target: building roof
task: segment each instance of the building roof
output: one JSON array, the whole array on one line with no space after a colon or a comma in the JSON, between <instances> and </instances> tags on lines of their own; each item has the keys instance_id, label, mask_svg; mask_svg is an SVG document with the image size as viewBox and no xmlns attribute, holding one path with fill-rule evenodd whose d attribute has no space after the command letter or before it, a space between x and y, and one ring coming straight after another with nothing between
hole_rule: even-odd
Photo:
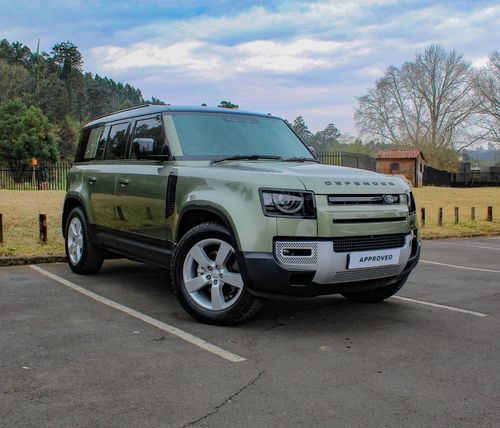
<instances>
[{"instance_id":1,"label":"building roof","mask_svg":"<svg viewBox=\"0 0 500 428\"><path fill-rule=\"evenodd\" d=\"M421 150L415 150L395 150L379 151L376 157L378 159L415 159L421 156L424 160L425 158Z\"/></svg>"},{"instance_id":2,"label":"building roof","mask_svg":"<svg viewBox=\"0 0 500 428\"><path fill-rule=\"evenodd\" d=\"M270 114L257 113L236 109L218 108L202 106L183 106L161 105L146 104L144 105L130 108L97 118L85 125L85 127L91 127L106 122L111 122L117 120L127 119L133 117L151 114L169 112L217 113L245 115L279 118Z\"/></svg>"}]
</instances>

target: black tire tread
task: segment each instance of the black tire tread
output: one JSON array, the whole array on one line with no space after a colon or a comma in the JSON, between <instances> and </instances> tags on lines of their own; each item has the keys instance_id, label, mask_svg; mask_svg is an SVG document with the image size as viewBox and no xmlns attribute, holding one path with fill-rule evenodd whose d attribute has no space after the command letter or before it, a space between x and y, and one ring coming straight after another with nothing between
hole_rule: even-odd
<instances>
[{"instance_id":1,"label":"black tire tread","mask_svg":"<svg viewBox=\"0 0 500 428\"><path fill-rule=\"evenodd\" d=\"M89 226L88 220L85 211L82 207L74 207L69 214L65 227L65 247L68 263L71 270L75 273L83 275L89 275L96 274L100 269L104 260L104 255L102 251L94 246L90 239ZM84 246L82 257L77 265L72 264L69 257L66 241L68 234L68 228L71 220L78 215L82 226Z\"/></svg>"},{"instance_id":2,"label":"black tire tread","mask_svg":"<svg viewBox=\"0 0 500 428\"><path fill-rule=\"evenodd\" d=\"M174 291L180 303L189 314L199 321L204 323L218 325L232 325L240 323L253 317L260 311L264 304L263 300L253 296L244 288L239 301L231 308L225 311L221 311L218 317L208 316L204 314L201 310L197 310L187 299L182 290L178 271L179 265L184 260L179 260L183 253L183 249L187 242L197 235L201 234L218 233L226 235L235 248L234 240L226 227L219 223L213 222L206 222L198 225L189 230L181 239L177 245L171 264L171 280Z\"/></svg>"}]
</instances>

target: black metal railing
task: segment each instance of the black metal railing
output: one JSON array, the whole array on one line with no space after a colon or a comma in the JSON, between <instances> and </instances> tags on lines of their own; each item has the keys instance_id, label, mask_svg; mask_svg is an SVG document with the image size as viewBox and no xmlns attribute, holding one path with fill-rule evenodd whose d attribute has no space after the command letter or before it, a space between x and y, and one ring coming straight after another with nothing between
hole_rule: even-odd
<instances>
[{"instance_id":1,"label":"black metal railing","mask_svg":"<svg viewBox=\"0 0 500 428\"><path fill-rule=\"evenodd\" d=\"M376 159L367 155L352 153L338 151L336 152L318 152L316 155L320 161L324 164L342 166L364 169L374 171L376 170Z\"/></svg>"},{"instance_id":2,"label":"black metal railing","mask_svg":"<svg viewBox=\"0 0 500 428\"><path fill-rule=\"evenodd\" d=\"M64 190L66 187L66 176L72 165L71 163L63 163L45 164L41 163L36 166L32 166L31 164L22 162L12 162L8 163L0 163L0 189L15 190Z\"/></svg>"},{"instance_id":3,"label":"black metal railing","mask_svg":"<svg viewBox=\"0 0 500 428\"><path fill-rule=\"evenodd\" d=\"M452 178L453 174L450 172L444 170L440 170L426 165L424 166L423 183L424 186L439 186L450 187L452 182Z\"/></svg>"}]
</instances>

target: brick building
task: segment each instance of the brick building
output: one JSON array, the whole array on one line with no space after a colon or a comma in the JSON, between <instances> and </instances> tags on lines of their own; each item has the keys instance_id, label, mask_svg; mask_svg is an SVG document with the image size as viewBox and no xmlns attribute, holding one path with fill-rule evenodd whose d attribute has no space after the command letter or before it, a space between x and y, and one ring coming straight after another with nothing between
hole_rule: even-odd
<instances>
[{"instance_id":1,"label":"brick building","mask_svg":"<svg viewBox=\"0 0 500 428\"><path fill-rule=\"evenodd\" d=\"M380 173L387 174L404 176L412 182L413 186L417 187L421 187L423 183L424 163L425 159L421 151L422 150L392 150L388 151L380 151L376 157L376 171Z\"/></svg>"}]
</instances>

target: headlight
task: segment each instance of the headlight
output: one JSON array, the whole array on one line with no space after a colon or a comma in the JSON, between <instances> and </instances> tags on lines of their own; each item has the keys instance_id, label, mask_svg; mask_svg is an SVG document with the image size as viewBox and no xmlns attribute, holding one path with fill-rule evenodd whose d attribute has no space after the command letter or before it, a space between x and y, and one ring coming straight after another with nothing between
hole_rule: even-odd
<instances>
[{"instance_id":1,"label":"headlight","mask_svg":"<svg viewBox=\"0 0 500 428\"><path fill-rule=\"evenodd\" d=\"M411 215L415 214L416 212L416 205L412 192L408 190L406 193L406 197L409 213Z\"/></svg>"},{"instance_id":2,"label":"headlight","mask_svg":"<svg viewBox=\"0 0 500 428\"><path fill-rule=\"evenodd\" d=\"M274 190L270 189L268 190L261 189L260 193L264 214L268 216L279 217L316 218L315 201L313 192Z\"/></svg>"}]
</instances>

